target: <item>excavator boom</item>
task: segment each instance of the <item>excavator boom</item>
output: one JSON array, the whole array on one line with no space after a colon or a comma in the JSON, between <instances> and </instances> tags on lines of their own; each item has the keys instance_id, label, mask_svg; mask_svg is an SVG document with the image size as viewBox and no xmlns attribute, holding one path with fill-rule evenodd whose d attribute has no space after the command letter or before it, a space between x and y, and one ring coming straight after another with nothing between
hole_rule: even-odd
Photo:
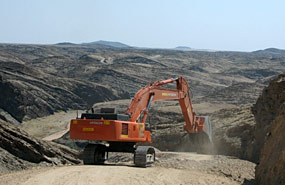
<instances>
[{"instance_id":1,"label":"excavator boom","mask_svg":"<svg viewBox=\"0 0 285 185\"><path fill-rule=\"evenodd\" d=\"M145 122L151 102L159 101L164 100L177 100L179 101L183 116L186 124L185 124L184 128L187 132L192 133L197 133L200 131L206 131L206 126L203 119L199 119L193 111L192 103L190 97L190 89L188 84L183 77L173 78L166 80L162 81L158 81L151 83L137 92L126 112L126 114L130 115L130 121L138 121L143 112L143 116L141 122ZM173 83L176 82L176 89L163 88L162 86L168 84Z\"/></svg>"}]
</instances>

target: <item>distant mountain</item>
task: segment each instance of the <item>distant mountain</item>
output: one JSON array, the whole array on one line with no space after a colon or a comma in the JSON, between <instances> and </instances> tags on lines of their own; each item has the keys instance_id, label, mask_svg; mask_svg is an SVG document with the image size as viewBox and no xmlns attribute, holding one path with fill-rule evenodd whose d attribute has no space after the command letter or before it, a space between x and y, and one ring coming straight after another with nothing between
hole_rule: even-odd
<instances>
[{"instance_id":1,"label":"distant mountain","mask_svg":"<svg viewBox=\"0 0 285 185\"><path fill-rule=\"evenodd\" d=\"M189 50L193 50L192 49L191 47L183 46L179 46L174 49L179 50L187 50L185 51Z\"/></svg>"},{"instance_id":2,"label":"distant mountain","mask_svg":"<svg viewBox=\"0 0 285 185\"><path fill-rule=\"evenodd\" d=\"M285 50L281 49L273 48L266 48L268 49L254 51L253 53L259 53L268 54L272 54L285 55Z\"/></svg>"},{"instance_id":3,"label":"distant mountain","mask_svg":"<svg viewBox=\"0 0 285 185\"><path fill-rule=\"evenodd\" d=\"M185 51L199 51L212 52L216 52L216 50L206 49L199 49L193 48L186 46L176 46L178 47L174 48L174 50Z\"/></svg>"},{"instance_id":4,"label":"distant mountain","mask_svg":"<svg viewBox=\"0 0 285 185\"><path fill-rule=\"evenodd\" d=\"M56 45L76 45L76 44L69 42L61 42L59 43L54 44Z\"/></svg>"},{"instance_id":5,"label":"distant mountain","mask_svg":"<svg viewBox=\"0 0 285 185\"><path fill-rule=\"evenodd\" d=\"M114 47L121 48L130 48L131 46L118 42L107 41L99 40L101 41L97 41L88 43L84 43L82 44L89 45L101 45Z\"/></svg>"}]
</instances>

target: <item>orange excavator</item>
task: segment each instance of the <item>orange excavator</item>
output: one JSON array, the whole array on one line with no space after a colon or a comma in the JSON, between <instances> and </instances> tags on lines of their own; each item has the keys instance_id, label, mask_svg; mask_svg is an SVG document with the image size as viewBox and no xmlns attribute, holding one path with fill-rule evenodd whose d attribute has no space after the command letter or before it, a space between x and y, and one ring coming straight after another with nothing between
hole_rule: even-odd
<instances>
[{"instance_id":1,"label":"orange excavator","mask_svg":"<svg viewBox=\"0 0 285 185\"><path fill-rule=\"evenodd\" d=\"M145 122L152 102L164 100L178 100L185 120L184 130L191 134L196 134L202 132L206 133L211 141L211 124L206 117L199 117L194 113L190 96L189 87L184 78L179 77L166 80L153 82L138 91L132 100L128 108L124 114L116 114L114 108L101 108L100 113L83 113L80 118L72 119L70 125L70 138L78 140L88 140L89 144L84 148L83 155L83 160L84 164L102 164L108 157L108 152L125 152L134 153L134 162L136 166L145 167L151 165L155 160L155 149L151 146L136 146L136 144L141 142L152 143L150 131L146 130ZM176 82L176 89L166 88L162 86Z\"/></svg>"}]
</instances>

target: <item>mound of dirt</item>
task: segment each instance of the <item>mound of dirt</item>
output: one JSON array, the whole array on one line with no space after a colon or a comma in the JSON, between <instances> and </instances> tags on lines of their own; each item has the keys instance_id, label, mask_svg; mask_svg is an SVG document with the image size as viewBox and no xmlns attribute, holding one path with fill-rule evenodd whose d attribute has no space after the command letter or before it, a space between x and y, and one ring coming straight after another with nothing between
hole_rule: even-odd
<instances>
[{"instance_id":1,"label":"mound of dirt","mask_svg":"<svg viewBox=\"0 0 285 185\"><path fill-rule=\"evenodd\" d=\"M285 74L277 76L278 78L270 82L269 86L264 89L262 94L259 98L256 104L254 105L252 110L255 116L256 122L256 129L254 133L255 158L259 157L259 163L256 168L256 177L258 184L285 184L285 142L285 137Z\"/></svg>"},{"instance_id":2,"label":"mound of dirt","mask_svg":"<svg viewBox=\"0 0 285 185\"><path fill-rule=\"evenodd\" d=\"M65 146L50 142L41 141L30 136L15 126L6 122L0 121L0 173L4 173L13 170L18 170L40 165L43 166L57 165L70 164L78 164L81 162L78 158L78 152L69 148Z\"/></svg>"}]
</instances>

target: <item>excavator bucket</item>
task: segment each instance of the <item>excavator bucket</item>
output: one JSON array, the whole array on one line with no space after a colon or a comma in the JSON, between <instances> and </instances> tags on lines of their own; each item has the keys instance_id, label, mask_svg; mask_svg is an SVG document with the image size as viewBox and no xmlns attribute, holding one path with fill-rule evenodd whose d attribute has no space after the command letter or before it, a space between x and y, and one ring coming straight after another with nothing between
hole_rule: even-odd
<instances>
[{"instance_id":1,"label":"excavator bucket","mask_svg":"<svg viewBox=\"0 0 285 185\"><path fill-rule=\"evenodd\" d=\"M202 121L204 126L205 126L205 130L204 131L200 131L197 133L185 133L185 135L181 138L177 147L178 152L179 151L186 152L195 152L205 154L215 154L215 150L213 142L213 140L212 125L209 117L207 116L197 116L197 120L198 119Z\"/></svg>"}]
</instances>

